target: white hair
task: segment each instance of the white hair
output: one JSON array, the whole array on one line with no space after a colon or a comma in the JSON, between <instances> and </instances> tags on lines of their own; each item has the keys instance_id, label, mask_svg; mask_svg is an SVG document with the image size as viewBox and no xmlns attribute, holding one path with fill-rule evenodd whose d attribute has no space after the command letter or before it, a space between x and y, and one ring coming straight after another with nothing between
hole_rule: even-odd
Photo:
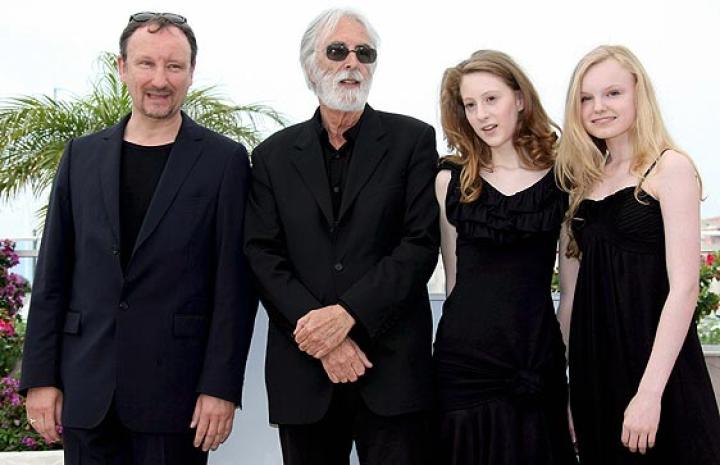
<instances>
[{"instance_id":1,"label":"white hair","mask_svg":"<svg viewBox=\"0 0 720 465\"><path fill-rule=\"evenodd\" d=\"M319 41L335 29L337 25L342 18L350 18L362 25L368 35L369 45L376 49L379 43L379 37L377 33L364 16L354 10L341 8L333 8L325 11L320 14L310 23L302 37L300 49L300 61L308 87L315 92L315 84L311 78L318 75L318 66L316 57ZM377 62L368 65L371 76L374 72Z\"/></svg>"}]
</instances>

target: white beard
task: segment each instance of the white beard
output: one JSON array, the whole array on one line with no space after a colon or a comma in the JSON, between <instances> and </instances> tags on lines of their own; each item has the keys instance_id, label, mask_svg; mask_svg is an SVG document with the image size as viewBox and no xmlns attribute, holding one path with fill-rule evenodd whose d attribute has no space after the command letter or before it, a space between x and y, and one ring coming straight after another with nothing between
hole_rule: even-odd
<instances>
[{"instance_id":1,"label":"white beard","mask_svg":"<svg viewBox=\"0 0 720 465\"><path fill-rule=\"evenodd\" d=\"M319 72L316 75L315 93L323 104L332 109L345 112L351 112L362 111L368 99L372 78L363 79L362 74L357 70L342 70L334 74L329 72L325 73ZM358 88L349 89L343 88L339 83L346 79L358 80L359 84Z\"/></svg>"}]
</instances>

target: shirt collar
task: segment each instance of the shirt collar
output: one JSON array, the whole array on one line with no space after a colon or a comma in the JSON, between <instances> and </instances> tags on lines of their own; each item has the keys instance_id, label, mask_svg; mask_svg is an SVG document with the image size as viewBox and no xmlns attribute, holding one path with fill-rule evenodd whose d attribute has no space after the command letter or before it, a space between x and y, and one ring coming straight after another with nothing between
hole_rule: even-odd
<instances>
[{"instance_id":1,"label":"shirt collar","mask_svg":"<svg viewBox=\"0 0 720 465\"><path fill-rule=\"evenodd\" d=\"M368 113L366 104L362 114L360 118L356 124L350 128L346 130L343 134L344 139L348 142L355 142L359 133L361 127ZM319 107L318 107L312 118L313 128L321 141L328 141L328 136L327 131L322 123L321 115Z\"/></svg>"}]
</instances>

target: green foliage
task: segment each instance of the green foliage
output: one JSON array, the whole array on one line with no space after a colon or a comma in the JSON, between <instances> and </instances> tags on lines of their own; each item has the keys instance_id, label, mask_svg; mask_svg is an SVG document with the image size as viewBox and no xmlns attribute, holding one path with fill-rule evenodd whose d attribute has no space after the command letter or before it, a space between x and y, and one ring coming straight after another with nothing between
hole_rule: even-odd
<instances>
[{"instance_id":1,"label":"green foliage","mask_svg":"<svg viewBox=\"0 0 720 465\"><path fill-rule=\"evenodd\" d=\"M27 421L24 400L18 393L19 382L16 375L8 375L0 378L0 451L17 451L62 449L62 444L47 444L39 434L34 431Z\"/></svg>"},{"instance_id":2,"label":"green foliage","mask_svg":"<svg viewBox=\"0 0 720 465\"><path fill-rule=\"evenodd\" d=\"M29 290L28 282L22 277L9 271L19 263L19 258L14 249L15 244L8 240L1 240L0 245L0 376L4 376L14 370L21 353L24 330L24 326L18 312L22 308L25 295Z\"/></svg>"},{"instance_id":3,"label":"green foliage","mask_svg":"<svg viewBox=\"0 0 720 465\"><path fill-rule=\"evenodd\" d=\"M14 371L21 356L24 339L24 331L25 327L19 315L15 317L8 317L6 313L0 316L3 321L2 328L12 328L13 333L9 334L3 331L0 335L0 376L10 373ZM3 309L0 312L5 313Z\"/></svg>"},{"instance_id":4,"label":"green foliage","mask_svg":"<svg viewBox=\"0 0 720 465\"><path fill-rule=\"evenodd\" d=\"M720 345L720 316L713 314L711 314L698 321L697 328L699 339L702 344L713 345Z\"/></svg>"},{"instance_id":5,"label":"green foliage","mask_svg":"<svg viewBox=\"0 0 720 465\"><path fill-rule=\"evenodd\" d=\"M709 253L701 259L699 278L699 289L698 300L695 312L695 320L699 321L717 310L720 303L720 296L711 290L711 284L715 281L720 279L720 252Z\"/></svg>"},{"instance_id":6,"label":"green foliage","mask_svg":"<svg viewBox=\"0 0 720 465\"><path fill-rule=\"evenodd\" d=\"M131 111L131 101L130 96L117 71L114 54L104 53L97 59L101 70L92 85L92 91L88 95L64 100L46 96L19 96L0 102L0 199L10 199L25 188L29 186L36 195L43 193L51 184L64 147L68 140L103 129L114 124ZM258 104L236 105L225 100L213 86L190 90L182 109L199 123L244 144L252 149L261 141L260 124L282 125L286 123L284 117L268 106Z\"/></svg>"},{"instance_id":7,"label":"green foliage","mask_svg":"<svg viewBox=\"0 0 720 465\"><path fill-rule=\"evenodd\" d=\"M25 334L25 327L19 312L22 307L24 298L29 289L28 281L9 270L19 263L19 258L14 249L15 243L4 239L0 244L0 451L44 450L60 447L56 445L48 445L27 423L24 400L18 392L19 385L17 369Z\"/></svg>"}]
</instances>

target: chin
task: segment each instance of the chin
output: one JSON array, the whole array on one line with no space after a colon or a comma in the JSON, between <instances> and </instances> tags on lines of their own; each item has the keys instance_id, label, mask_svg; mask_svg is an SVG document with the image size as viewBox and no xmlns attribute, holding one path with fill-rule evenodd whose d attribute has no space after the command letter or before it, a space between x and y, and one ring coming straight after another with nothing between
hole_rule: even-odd
<instances>
[{"instance_id":1,"label":"chin","mask_svg":"<svg viewBox=\"0 0 720 465\"><path fill-rule=\"evenodd\" d=\"M175 109L168 109L166 110L144 110L143 112L144 116L152 119L156 119L160 120L167 119L174 117L179 111Z\"/></svg>"},{"instance_id":2,"label":"chin","mask_svg":"<svg viewBox=\"0 0 720 465\"><path fill-rule=\"evenodd\" d=\"M323 104L329 108L335 110L345 112L355 112L364 110L366 101L359 99L329 98L331 99L323 100Z\"/></svg>"},{"instance_id":3,"label":"chin","mask_svg":"<svg viewBox=\"0 0 720 465\"><path fill-rule=\"evenodd\" d=\"M615 131L611 130L596 130L592 131L588 131L589 134L596 139L605 140L611 139L620 135L622 132Z\"/></svg>"}]
</instances>

